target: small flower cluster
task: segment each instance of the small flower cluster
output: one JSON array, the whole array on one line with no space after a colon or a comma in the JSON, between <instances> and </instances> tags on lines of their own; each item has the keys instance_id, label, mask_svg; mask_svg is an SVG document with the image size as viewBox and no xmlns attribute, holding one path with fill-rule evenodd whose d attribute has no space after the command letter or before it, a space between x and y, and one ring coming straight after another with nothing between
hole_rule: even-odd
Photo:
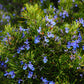
<instances>
[{"instance_id":1,"label":"small flower cluster","mask_svg":"<svg viewBox=\"0 0 84 84\"><path fill-rule=\"evenodd\" d=\"M8 74L7 70L4 75L5 77L6 75L9 79L10 75L12 79L13 77L14 79L15 75L14 71L10 71Z\"/></svg>"},{"instance_id":2,"label":"small flower cluster","mask_svg":"<svg viewBox=\"0 0 84 84\"><path fill-rule=\"evenodd\" d=\"M55 84L55 82L51 81L49 81L45 78L41 77L42 82L45 84Z\"/></svg>"},{"instance_id":3,"label":"small flower cluster","mask_svg":"<svg viewBox=\"0 0 84 84\"><path fill-rule=\"evenodd\" d=\"M23 70L26 70L28 66L30 70L34 71L35 69L31 63L31 60L27 66L26 62L24 66L23 65Z\"/></svg>"},{"instance_id":4,"label":"small flower cluster","mask_svg":"<svg viewBox=\"0 0 84 84\"><path fill-rule=\"evenodd\" d=\"M6 62L0 61L0 68L2 68L6 69L7 68L7 64L4 63Z\"/></svg>"},{"instance_id":5,"label":"small flower cluster","mask_svg":"<svg viewBox=\"0 0 84 84\"><path fill-rule=\"evenodd\" d=\"M45 18L47 22L46 26L51 27L55 26L56 24L56 22L54 22L54 19L49 19L48 16L45 16Z\"/></svg>"},{"instance_id":6,"label":"small flower cluster","mask_svg":"<svg viewBox=\"0 0 84 84\"><path fill-rule=\"evenodd\" d=\"M74 51L75 49L76 51L77 46L79 48L78 42L79 43L80 43L82 39L80 32L79 31L78 39L76 40L72 40L72 42L68 42L67 48L70 48L72 45Z\"/></svg>"},{"instance_id":7,"label":"small flower cluster","mask_svg":"<svg viewBox=\"0 0 84 84\"><path fill-rule=\"evenodd\" d=\"M19 54L21 50L25 50L25 47L28 51L30 48L29 43L27 38L25 42L24 43L26 44L20 47L18 47L17 52Z\"/></svg>"}]
</instances>

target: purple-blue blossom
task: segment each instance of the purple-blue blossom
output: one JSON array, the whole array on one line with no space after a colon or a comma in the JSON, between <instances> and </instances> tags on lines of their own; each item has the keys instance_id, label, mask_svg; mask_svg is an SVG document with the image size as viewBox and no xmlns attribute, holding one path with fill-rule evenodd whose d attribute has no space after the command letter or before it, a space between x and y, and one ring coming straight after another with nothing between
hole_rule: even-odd
<instances>
[{"instance_id":1,"label":"purple-blue blossom","mask_svg":"<svg viewBox=\"0 0 84 84\"><path fill-rule=\"evenodd\" d=\"M35 69L31 63L31 60L28 65L28 66L33 72Z\"/></svg>"},{"instance_id":2,"label":"purple-blue blossom","mask_svg":"<svg viewBox=\"0 0 84 84\"><path fill-rule=\"evenodd\" d=\"M55 20L57 17L57 15L55 15L54 18Z\"/></svg>"},{"instance_id":3,"label":"purple-blue blossom","mask_svg":"<svg viewBox=\"0 0 84 84\"><path fill-rule=\"evenodd\" d=\"M43 3L43 0L40 0L41 3Z\"/></svg>"},{"instance_id":4,"label":"purple-blue blossom","mask_svg":"<svg viewBox=\"0 0 84 84\"><path fill-rule=\"evenodd\" d=\"M65 15L64 15L61 17L65 18Z\"/></svg>"},{"instance_id":5,"label":"purple-blue blossom","mask_svg":"<svg viewBox=\"0 0 84 84\"><path fill-rule=\"evenodd\" d=\"M38 36L36 37L35 38L34 42L35 44L39 43L41 38Z\"/></svg>"},{"instance_id":6,"label":"purple-blue blossom","mask_svg":"<svg viewBox=\"0 0 84 84\"><path fill-rule=\"evenodd\" d=\"M46 63L47 63L48 60L46 55L43 59L43 62Z\"/></svg>"},{"instance_id":7,"label":"purple-blue blossom","mask_svg":"<svg viewBox=\"0 0 84 84\"><path fill-rule=\"evenodd\" d=\"M82 50L84 50L84 46L82 46Z\"/></svg>"},{"instance_id":8,"label":"purple-blue blossom","mask_svg":"<svg viewBox=\"0 0 84 84\"><path fill-rule=\"evenodd\" d=\"M13 14L14 17L16 14Z\"/></svg>"},{"instance_id":9,"label":"purple-blue blossom","mask_svg":"<svg viewBox=\"0 0 84 84\"><path fill-rule=\"evenodd\" d=\"M9 76L10 74L12 79L13 77L14 79L15 75L14 71L10 71L9 74Z\"/></svg>"},{"instance_id":10,"label":"purple-blue blossom","mask_svg":"<svg viewBox=\"0 0 84 84\"><path fill-rule=\"evenodd\" d=\"M78 40L80 43L82 39L81 34L79 31Z\"/></svg>"},{"instance_id":11,"label":"purple-blue blossom","mask_svg":"<svg viewBox=\"0 0 84 84\"><path fill-rule=\"evenodd\" d=\"M29 44L29 42L27 38L25 42L23 43L28 44Z\"/></svg>"},{"instance_id":12,"label":"purple-blue blossom","mask_svg":"<svg viewBox=\"0 0 84 84\"><path fill-rule=\"evenodd\" d=\"M6 70L4 76L7 76L9 74Z\"/></svg>"},{"instance_id":13,"label":"purple-blue blossom","mask_svg":"<svg viewBox=\"0 0 84 84\"><path fill-rule=\"evenodd\" d=\"M23 70L26 70L27 68L27 64L25 63L24 67L23 65Z\"/></svg>"},{"instance_id":14,"label":"purple-blue blossom","mask_svg":"<svg viewBox=\"0 0 84 84\"><path fill-rule=\"evenodd\" d=\"M0 9L4 8L3 7L2 3L1 5L0 3Z\"/></svg>"},{"instance_id":15,"label":"purple-blue blossom","mask_svg":"<svg viewBox=\"0 0 84 84\"><path fill-rule=\"evenodd\" d=\"M25 50L24 46L22 46L21 45L20 50Z\"/></svg>"},{"instance_id":16,"label":"purple-blue blossom","mask_svg":"<svg viewBox=\"0 0 84 84\"><path fill-rule=\"evenodd\" d=\"M20 61L21 65L23 65L23 61Z\"/></svg>"},{"instance_id":17,"label":"purple-blue blossom","mask_svg":"<svg viewBox=\"0 0 84 84\"><path fill-rule=\"evenodd\" d=\"M40 26L38 30L37 28L37 32L40 33L41 32L41 28Z\"/></svg>"},{"instance_id":18,"label":"purple-blue blossom","mask_svg":"<svg viewBox=\"0 0 84 84\"><path fill-rule=\"evenodd\" d=\"M20 84L22 80L23 81L24 80L20 79L19 78L18 83Z\"/></svg>"},{"instance_id":19,"label":"purple-blue blossom","mask_svg":"<svg viewBox=\"0 0 84 84\"><path fill-rule=\"evenodd\" d=\"M69 41L67 44L67 48L70 48L71 47L71 43Z\"/></svg>"},{"instance_id":20,"label":"purple-blue blossom","mask_svg":"<svg viewBox=\"0 0 84 84\"><path fill-rule=\"evenodd\" d=\"M5 65L4 64L3 60L1 63L1 66Z\"/></svg>"},{"instance_id":21,"label":"purple-blue blossom","mask_svg":"<svg viewBox=\"0 0 84 84\"><path fill-rule=\"evenodd\" d=\"M80 57L79 55L79 59L82 59L81 55Z\"/></svg>"},{"instance_id":22,"label":"purple-blue blossom","mask_svg":"<svg viewBox=\"0 0 84 84\"><path fill-rule=\"evenodd\" d=\"M71 45L72 47L73 45L73 48L75 51L77 47L79 47L77 40L76 40L72 42Z\"/></svg>"},{"instance_id":23,"label":"purple-blue blossom","mask_svg":"<svg viewBox=\"0 0 84 84\"><path fill-rule=\"evenodd\" d=\"M71 1L75 2L75 0L73 0Z\"/></svg>"},{"instance_id":24,"label":"purple-blue blossom","mask_svg":"<svg viewBox=\"0 0 84 84\"><path fill-rule=\"evenodd\" d=\"M47 13L46 10L47 9L44 9L44 13Z\"/></svg>"},{"instance_id":25,"label":"purple-blue blossom","mask_svg":"<svg viewBox=\"0 0 84 84\"><path fill-rule=\"evenodd\" d=\"M44 82L44 84L48 84L49 81L45 78L41 77L42 82Z\"/></svg>"},{"instance_id":26,"label":"purple-blue blossom","mask_svg":"<svg viewBox=\"0 0 84 84\"><path fill-rule=\"evenodd\" d=\"M20 46L17 50L18 55L19 54L21 50L20 51Z\"/></svg>"},{"instance_id":27,"label":"purple-blue blossom","mask_svg":"<svg viewBox=\"0 0 84 84\"><path fill-rule=\"evenodd\" d=\"M49 81L49 84L55 84L55 82L51 81Z\"/></svg>"},{"instance_id":28,"label":"purple-blue blossom","mask_svg":"<svg viewBox=\"0 0 84 84\"><path fill-rule=\"evenodd\" d=\"M48 32L47 36L50 38L54 38L54 34L51 34L51 32Z\"/></svg>"},{"instance_id":29,"label":"purple-blue blossom","mask_svg":"<svg viewBox=\"0 0 84 84\"><path fill-rule=\"evenodd\" d=\"M28 44L24 47L28 50L30 49L30 48L29 44Z\"/></svg>"},{"instance_id":30,"label":"purple-blue blossom","mask_svg":"<svg viewBox=\"0 0 84 84\"><path fill-rule=\"evenodd\" d=\"M76 7L79 5L75 4L75 8Z\"/></svg>"},{"instance_id":31,"label":"purple-blue blossom","mask_svg":"<svg viewBox=\"0 0 84 84\"><path fill-rule=\"evenodd\" d=\"M59 16L62 16L62 12L60 12Z\"/></svg>"},{"instance_id":32,"label":"purple-blue blossom","mask_svg":"<svg viewBox=\"0 0 84 84\"><path fill-rule=\"evenodd\" d=\"M24 32L23 31L21 39L22 38L26 37L25 36Z\"/></svg>"},{"instance_id":33,"label":"purple-blue blossom","mask_svg":"<svg viewBox=\"0 0 84 84\"><path fill-rule=\"evenodd\" d=\"M66 13L66 16L69 17L68 13Z\"/></svg>"},{"instance_id":34,"label":"purple-blue blossom","mask_svg":"<svg viewBox=\"0 0 84 84\"><path fill-rule=\"evenodd\" d=\"M58 0L58 3L60 3L60 0Z\"/></svg>"},{"instance_id":35,"label":"purple-blue blossom","mask_svg":"<svg viewBox=\"0 0 84 84\"><path fill-rule=\"evenodd\" d=\"M8 57L6 61L5 59L5 63L7 63L9 61Z\"/></svg>"},{"instance_id":36,"label":"purple-blue blossom","mask_svg":"<svg viewBox=\"0 0 84 84\"><path fill-rule=\"evenodd\" d=\"M35 75L34 74L33 79L36 79L37 77L37 75Z\"/></svg>"},{"instance_id":37,"label":"purple-blue blossom","mask_svg":"<svg viewBox=\"0 0 84 84\"><path fill-rule=\"evenodd\" d=\"M44 36L44 40L45 42L49 42L49 38L48 40L46 36Z\"/></svg>"},{"instance_id":38,"label":"purple-blue blossom","mask_svg":"<svg viewBox=\"0 0 84 84\"><path fill-rule=\"evenodd\" d=\"M31 71L29 71L28 76L28 78L31 78L33 76L33 72Z\"/></svg>"},{"instance_id":39,"label":"purple-blue blossom","mask_svg":"<svg viewBox=\"0 0 84 84\"><path fill-rule=\"evenodd\" d=\"M66 27L65 30L66 34L67 33L69 32L69 28Z\"/></svg>"}]
</instances>

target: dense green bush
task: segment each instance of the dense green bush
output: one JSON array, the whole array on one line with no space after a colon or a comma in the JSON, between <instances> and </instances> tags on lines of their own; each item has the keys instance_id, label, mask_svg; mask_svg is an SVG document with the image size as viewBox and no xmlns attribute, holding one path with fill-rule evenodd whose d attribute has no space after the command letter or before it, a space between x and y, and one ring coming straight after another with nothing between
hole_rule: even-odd
<instances>
[{"instance_id":1,"label":"dense green bush","mask_svg":"<svg viewBox=\"0 0 84 84\"><path fill-rule=\"evenodd\" d=\"M23 0L25 1L20 3L25 3L27 4L23 4L23 9L20 9L20 14L13 15L12 11L7 14L11 16L11 18L8 24L6 23L8 25L1 25L4 26L4 31L0 31L1 35L0 39L0 83L3 84L7 84L5 83L11 84L15 84L19 83L26 84L42 84L40 83L47 84L79 84L83 82L84 82L83 75L84 54L84 36L83 38L84 33L83 24L84 21L81 16L79 20L79 15L82 13L83 16L83 11L81 13L77 11L78 14L75 13L74 5L72 4L82 4L81 10L83 10L83 3L81 1L77 0L76 2L69 0L62 0L58 1L59 5L58 6L59 9L55 8L54 4L46 0L39 2L35 0L33 3L27 3L26 2L26 0ZM17 21L17 25L15 22L12 26L12 20L16 17L18 17ZM13 0L14 3L17 0ZM7 22L5 20L5 18L3 22ZM6 15L6 11L4 14ZM70 9L73 8L73 10ZM8 22L8 17L7 20Z\"/></svg>"}]
</instances>

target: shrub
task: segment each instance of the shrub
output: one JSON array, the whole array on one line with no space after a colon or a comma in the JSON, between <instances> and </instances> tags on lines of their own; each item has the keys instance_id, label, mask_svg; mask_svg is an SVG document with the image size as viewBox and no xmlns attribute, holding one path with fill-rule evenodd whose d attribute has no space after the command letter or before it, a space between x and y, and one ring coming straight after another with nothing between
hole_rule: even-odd
<instances>
[{"instance_id":1,"label":"shrub","mask_svg":"<svg viewBox=\"0 0 84 84\"><path fill-rule=\"evenodd\" d=\"M66 22L65 20L69 18L68 12L64 11L59 11L54 7L51 5L46 9L45 10L41 10L41 6L40 6L36 4L35 5L25 4L25 8L21 13L21 17L25 19L24 20L23 23L19 23L18 25L11 26L11 24L6 25L5 27L5 31L3 31L3 36L0 45L0 56L1 56L0 60L0 64L1 76L1 83L6 83L7 80L8 82L9 84L12 83L16 83L31 84L37 83L39 84L43 82L44 84L47 83L51 84L58 83L72 83L74 84L81 81L79 80L78 82L77 78L79 75L78 70L82 69L80 65L83 64L83 52L82 45L80 43L82 42L82 38L80 30L78 30L80 23L75 21L71 21L71 23ZM63 12L65 16L61 16L60 12ZM3 79L7 79L4 81L2 81ZM73 80L72 78L73 76Z\"/></svg>"}]
</instances>

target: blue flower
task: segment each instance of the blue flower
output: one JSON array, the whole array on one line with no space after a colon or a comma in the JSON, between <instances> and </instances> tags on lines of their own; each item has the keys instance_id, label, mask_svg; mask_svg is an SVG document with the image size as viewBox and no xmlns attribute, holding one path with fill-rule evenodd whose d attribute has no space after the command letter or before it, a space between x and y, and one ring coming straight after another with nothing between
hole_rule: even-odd
<instances>
[{"instance_id":1,"label":"blue flower","mask_svg":"<svg viewBox=\"0 0 84 84\"><path fill-rule=\"evenodd\" d=\"M55 41L59 41L60 39L58 35L55 39Z\"/></svg>"},{"instance_id":2,"label":"blue flower","mask_svg":"<svg viewBox=\"0 0 84 84\"><path fill-rule=\"evenodd\" d=\"M82 50L84 50L84 46L82 46Z\"/></svg>"},{"instance_id":3,"label":"blue flower","mask_svg":"<svg viewBox=\"0 0 84 84\"><path fill-rule=\"evenodd\" d=\"M1 63L1 66L5 65L4 64L3 60Z\"/></svg>"},{"instance_id":4,"label":"blue flower","mask_svg":"<svg viewBox=\"0 0 84 84\"><path fill-rule=\"evenodd\" d=\"M4 37L2 41L8 41L8 38L6 36L5 39Z\"/></svg>"},{"instance_id":5,"label":"blue flower","mask_svg":"<svg viewBox=\"0 0 84 84\"><path fill-rule=\"evenodd\" d=\"M75 8L76 7L79 5L75 4Z\"/></svg>"},{"instance_id":6,"label":"blue flower","mask_svg":"<svg viewBox=\"0 0 84 84\"><path fill-rule=\"evenodd\" d=\"M25 63L24 67L23 65L23 70L26 70L27 68L27 64Z\"/></svg>"},{"instance_id":7,"label":"blue flower","mask_svg":"<svg viewBox=\"0 0 84 84\"><path fill-rule=\"evenodd\" d=\"M43 60L44 63L47 63L48 59L47 61L47 56L45 56Z\"/></svg>"},{"instance_id":8,"label":"blue flower","mask_svg":"<svg viewBox=\"0 0 84 84\"><path fill-rule=\"evenodd\" d=\"M44 84L48 84L49 81L45 78L41 77L42 82L44 82Z\"/></svg>"},{"instance_id":9,"label":"blue flower","mask_svg":"<svg viewBox=\"0 0 84 84\"><path fill-rule=\"evenodd\" d=\"M75 2L75 0L72 1Z\"/></svg>"},{"instance_id":10,"label":"blue flower","mask_svg":"<svg viewBox=\"0 0 84 84\"><path fill-rule=\"evenodd\" d=\"M65 30L66 34L67 33L69 32L69 28L66 27Z\"/></svg>"},{"instance_id":11,"label":"blue flower","mask_svg":"<svg viewBox=\"0 0 84 84\"><path fill-rule=\"evenodd\" d=\"M5 18L6 19L10 19L10 16L7 15Z\"/></svg>"},{"instance_id":12,"label":"blue flower","mask_svg":"<svg viewBox=\"0 0 84 84\"><path fill-rule=\"evenodd\" d=\"M10 74L12 79L13 77L14 79L15 75L14 71L10 71L9 74L9 76Z\"/></svg>"},{"instance_id":13,"label":"blue flower","mask_svg":"<svg viewBox=\"0 0 84 84\"><path fill-rule=\"evenodd\" d=\"M82 39L81 34L82 33L79 33L78 38L78 39L80 43Z\"/></svg>"},{"instance_id":14,"label":"blue flower","mask_svg":"<svg viewBox=\"0 0 84 84\"><path fill-rule=\"evenodd\" d=\"M22 38L26 37L25 36L24 32L23 31L21 39Z\"/></svg>"},{"instance_id":15,"label":"blue flower","mask_svg":"<svg viewBox=\"0 0 84 84\"><path fill-rule=\"evenodd\" d=\"M0 31L1 33L2 31L3 30Z\"/></svg>"},{"instance_id":16,"label":"blue flower","mask_svg":"<svg viewBox=\"0 0 84 84\"><path fill-rule=\"evenodd\" d=\"M43 3L43 0L40 0L41 3Z\"/></svg>"},{"instance_id":17,"label":"blue flower","mask_svg":"<svg viewBox=\"0 0 84 84\"><path fill-rule=\"evenodd\" d=\"M13 14L14 17L16 14Z\"/></svg>"},{"instance_id":18,"label":"blue flower","mask_svg":"<svg viewBox=\"0 0 84 84\"><path fill-rule=\"evenodd\" d=\"M47 9L44 9L44 13L47 13L46 10Z\"/></svg>"},{"instance_id":19,"label":"blue flower","mask_svg":"<svg viewBox=\"0 0 84 84\"><path fill-rule=\"evenodd\" d=\"M28 39L26 39L27 40L23 43L28 44L29 44Z\"/></svg>"},{"instance_id":20,"label":"blue flower","mask_svg":"<svg viewBox=\"0 0 84 84\"><path fill-rule=\"evenodd\" d=\"M31 78L33 76L33 72L31 71L29 71L28 78Z\"/></svg>"},{"instance_id":21,"label":"blue flower","mask_svg":"<svg viewBox=\"0 0 84 84\"><path fill-rule=\"evenodd\" d=\"M25 50L24 45L19 48L21 50Z\"/></svg>"},{"instance_id":22,"label":"blue flower","mask_svg":"<svg viewBox=\"0 0 84 84\"><path fill-rule=\"evenodd\" d=\"M23 81L24 80L20 79L19 78L18 83L20 84L22 80Z\"/></svg>"},{"instance_id":23,"label":"blue flower","mask_svg":"<svg viewBox=\"0 0 84 84\"><path fill-rule=\"evenodd\" d=\"M50 80L49 84L55 84L55 82L51 81Z\"/></svg>"},{"instance_id":24,"label":"blue flower","mask_svg":"<svg viewBox=\"0 0 84 84\"><path fill-rule=\"evenodd\" d=\"M83 74L80 74L81 78L83 77Z\"/></svg>"},{"instance_id":25,"label":"blue flower","mask_svg":"<svg viewBox=\"0 0 84 84\"><path fill-rule=\"evenodd\" d=\"M42 32L41 31L41 27L40 26L38 30L37 28L38 33Z\"/></svg>"},{"instance_id":26,"label":"blue flower","mask_svg":"<svg viewBox=\"0 0 84 84\"><path fill-rule=\"evenodd\" d=\"M10 71L9 74L9 75L13 75L14 71Z\"/></svg>"},{"instance_id":27,"label":"blue flower","mask_svg":"<svg viewBox=\"0 0 84 84\"><path fill-rule=\"evenodd\" d=\"M4 67L5 68L8 66L5 64Z\"/></svg>"},{"instance_id":28,"label":"blue flower","mask_svg":"<svg viewBox=\"0 0 84 84\"><path fill-rule=\"evenodd\" d=\"M28 46L27 44L25 48L28 50L30 49L29 43Z\"/></svg>"},{"instance_id":29,"label":"blue flower","mask_svg":"<svg viewBox=\"0 0 84 84\"><path fill-rule=\"evenodd\" d=\"M55 20L57 17L57 15L55 15L54 18Z\"/></svg>"},{"instance_id":30,"label":"blue flower","mask_svg":"<svg viewBox=\"0 0 84 84\"><path fill-rule=\"evenodd\" d=\"M23 65L23 61L20 61L21 65Z\"/></svg>"},{"instance_id":31,"label":"blue flower","mask_svg":"<svg viewBox=\"0 0 84 84\"><path fill-rule=\"evenodd\" d=\"M6 63L10 60L7 58L8 59L4 62Z\"/></svg>"},{"instance_id":32,"label":"blue flower","mask_svg":"<svg viewBox=\"0 0 84 84\"><path fill-rule=\"evenodd\" d=\"M31 63L32 62L29 62L28 66L33 72L35 69Z\"/></svg>"},{"instance_id":33,"label":"blue flower","mask_svg":"<svg viewBox=\"0 0 84 84\"><path fill-rule=\"evenodd\" d=\"M20 46L17 50L18 55L19 54L21 50L20 51Z\"/></svg>"},{"instance_id":34,"label":"blue flower","mask_svg":"<svg viewBox=\"0 0 84 84\"><path fill-rule=\"evenodd\" d=\"M23 31L23 29L20 25L20 31Z\"/></svg>"},{"instance_id":35,"label":"blue flower","mask_svg":"<svg viewBox=\"0 0 84 84\"><path fill-rule=\"evenodd\" d=\"M77 40L76 40L72 42L71 45L72 47L73 45L73 48L75 51L77 47L79 47Z\"/></svg>"},{"instance_id":36,"label":"blue flower","mask_svg":"<svg viewBox=\"0 0 84 84\"><path fill-rule=\"evenodd\" d=\"M59 16L62 16L62 12L60 12Z\"/></svg>"},{"instance_id":37,"label":"blue flower","mask_svg":"<svg viewBox=\"0 0 84 84\"><path fill-rule=\"evenodd\" d=\"M51 34L51 32L48 32L47 36L50 38L50 37L53 38L54 38L54 34Z\"/></svg>"},{"instance_id":38,"label":"blue flower","mask_svg":"<svg viewBox=\"0 0 84 84\"><path fill-rule=\"evenodd\" d=\"M11 78L14 78L15 76L15 74L11 75Z\"/></svg>"},{"instance_id":39,"label":"blue flower","mask_svg":"<svg viewBox=\"0 0 84 84\"><path fill-rule=\"evenodd\" d=\"M2 3L1 5L0 3L0 9L4 8L3 7Z\"/></svg>"},{"instance_id":40,"label":"blue flower","mask_svg":"<svg viewBox=\"0 0 84 84\"><path fill-rule=\"evenodd\" d=\"M51 23L52 27L56 24L53 20Z\"/></svg>"},{"instance_id":41,"label":"blue flower","mask_svg":"<svg viewBox=\"0 0 84 84\"><path fill-rule=\"evenodd\" d=\"M66 13L66 16L69 17L68 13Z\"/></svg>"},{"instance_id":42,"label":"blue flower","mask_svg":"<svg viewBox=\"0 0 84 84\"><path fill-rule=\"evenodd\" d=\"M5 15L3 13L2 18L2 19L6 18L4 17Z\"/></svg>"},{"instance_id":43,"label":"blue flower","mask_svg":"<svg viewBox=\"0 0 84 84\"><path fill-rule=\"evenodd\" d=\"M36 79L37 77L37 75L33 76L33 79Z\"/></svg>"},{"instance_id":44,"label":"blue flower","mask_svg":"<svg viewBox=\"0 0 84 84\"><path fill-rule=\"evenodd\" d=\"M34 42L35 44L39 43L41 38L38 36L36 37L35 38Z\"/></svg>"},{"instance_id":45,"label":"blue flower","mask_svg":"<svg viewBox=\"0 0 84 84\"><path fill-rule=\"evenodd\" d=\"M79 55L79 59L82 59L81 55L80 57Z\"/></svg>"},{"instance_id":46,"label":"blue flower","mask_svg":"<svg viewBox=\"0 0 84 84\"><path fill-rule=\"evenodd\" d=\"M67 47L68 48L72 47L71 46L71 43L69 41Z\"/></svg>"},{"instance_id":47,"label":"blue flower","mask_svg":"<svg viewBox=\"0 0 84 84\"><path fill-rule=\"evenodd\" d=\"M58 0L58 3L60 3L60 0Z\"/></svg>"},{"instance_id":48,"label":"blue flower","mask_svg":"<svg viewBox=\"0 0 84 84\"><path fill-rule=\"evenodd\" d=\"M5 72L7 72L3 75L6 76L9 74L6 70Z\"/></svg>"},{"instance_id":49,"label":"blue flower","mask_svg":"<svg viewBox=\"0 0 84 84\"><path fill-rule=\"evenodd\" d=\"M44 36L45 42L49 42L49 39L46 39L46 36Z\"/></svg>"},{"instance_id":50,"label":"blue flower","mask_svg":"<svg viewBox=\"0 0 84 84\"><path fill-rule=\"evenodd\" d=\"M63 14L64 15L68 12L64 11Z\"/></svg>"}]
</instances>

